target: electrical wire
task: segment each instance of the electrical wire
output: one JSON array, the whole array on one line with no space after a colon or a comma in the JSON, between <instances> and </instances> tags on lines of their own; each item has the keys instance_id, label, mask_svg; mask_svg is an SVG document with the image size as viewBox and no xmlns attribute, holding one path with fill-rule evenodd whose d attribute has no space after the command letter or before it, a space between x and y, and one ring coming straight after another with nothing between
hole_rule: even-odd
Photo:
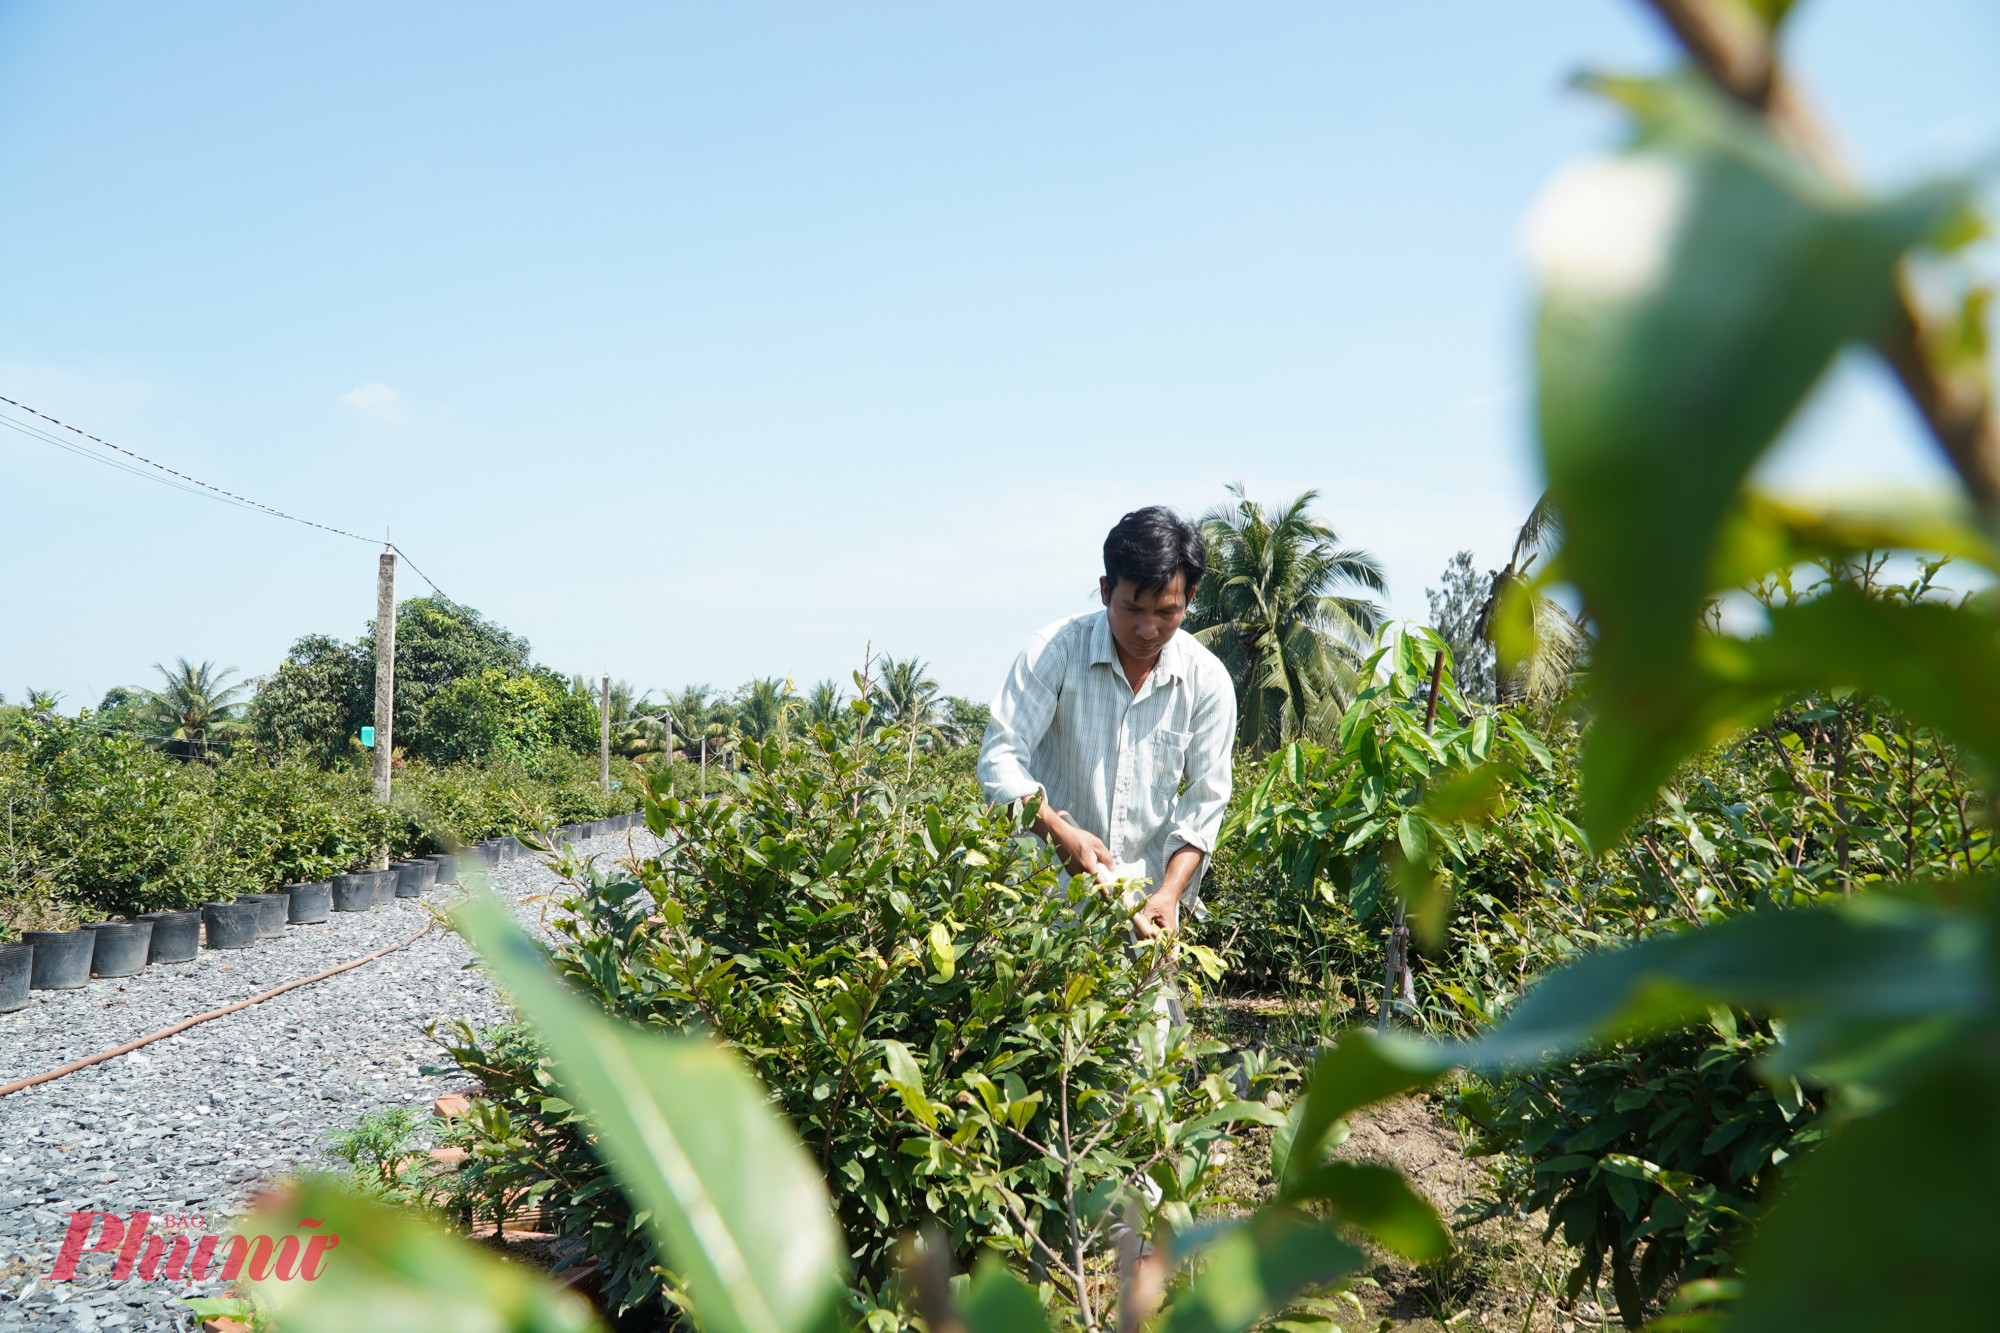
<instances>
[{"instance_id":1,"label":"electrical wire","mask_svg":"<svg viewBox=\"0 0 2000 1333\"><path fill-rule=\"evenodd\" d=\"M0 402L40 418L187 484L227 500L291 521L353 539L372 543L374 539L299 517L197 479L107 440L14 399L0 395Z\"/></svg>"},{"instance_id":2,"label":"electrical wire","mask_svg":"<svg viewBox=\"0 0 2000 1333\"><path fill-rule=\"evenodd\" d=\"M453 599L426 574L420 569L401 547L392 542L387 544L411 569L421 577L444 602L453 606L463 606Z\"/></svg>"},{"instance_id":3,"label":"electrical wire","mask_svg":"<svg viewBox=\"0 0 2000 1333\"><path fill-rule=\"evenodd\" d=\"M373 544L375 539L294 515L195 478L2 394L0 402L41 419L143 465L139 466L77 445L35 425L0 416L0 425L87 459L182 492L246 508L348 538ZM460 605L416 565L400 545L384 541L445 602Z\"/></svg>"}]
</instances>

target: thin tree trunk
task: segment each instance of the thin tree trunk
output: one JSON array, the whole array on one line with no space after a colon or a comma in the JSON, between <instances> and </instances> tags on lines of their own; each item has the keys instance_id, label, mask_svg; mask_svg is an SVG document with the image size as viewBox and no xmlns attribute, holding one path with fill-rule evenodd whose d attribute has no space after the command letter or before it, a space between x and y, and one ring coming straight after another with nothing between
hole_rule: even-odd
<instances>
[{"instance_id":1,"label":"thin tree trunk","mask_svg":"<svg viewBox=\"0 0 2000 1333\"><path fill-rule=\"evenodd\" d=\"M1835 845L1839 881L1843 898L1851 898L1852 892L1850 869L1850 843L1845 788L1848 751L1848 729L1844 714L1837 714L1836 729L1834 739L1834 761L1832 777L1833 795L1833 808L1837 826Z\"/></svg>"},{"instance_id":2,"label":"thin tree trunk","mask_svg":"<svg viewBox=\"0 0 2000 1333\"><path fill-rule=\"evenodd\" d=\"M1378 1015L1378 1031L1387 1032L1390 1014L1399 998L1414 1011L1415 1005L1414 980L1408 961L1407 903L1399 893L1392 931L1385 952L1385 970L1382 997ZM1433 732L1438 701L1444 652L1436 653L1430 677L1425 719L1426 734Z\"/></svg>"}]
</instances>

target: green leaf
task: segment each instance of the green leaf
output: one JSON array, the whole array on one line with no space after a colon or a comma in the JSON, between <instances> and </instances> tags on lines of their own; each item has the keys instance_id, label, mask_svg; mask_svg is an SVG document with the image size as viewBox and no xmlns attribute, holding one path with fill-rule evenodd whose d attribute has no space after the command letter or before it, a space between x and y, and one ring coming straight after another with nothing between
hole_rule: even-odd
<instances>
[{"instance_id":1,"label":"green leaf","mask_svg":"<svg viewBox=\"0 0 2000 1333\"><path fill-rule=\"evenodd\" d=\"M890 1084L900 1095L906 1107L928 1128L936 1128L937 1119L928 1097L921 1070L905 1043L885 1038L881 1043L884 1054L884 1067Z\"/></svg>"},{"instance_id":2,"label":"green leaf","mask_svg":"<svg viewBox=\"0 0 2000 1333\"><path fill-rule=\"evenodd\" d=\"M1212 1108L1183 1124L1183 1133L1226 1124L1251 1123L1277 1128L1287 1125L1287 1116L1262 1103L1239 1099L1226 1102Z\"/></svg>"},{"instance_id":3,"label":"green leaf","mask_svg":"<svg viewBox=\"0 0 2000 1333\"><path fill-rule=\"evenodd\" d=\"M1604 85L1632 109L1640 132L1633 150L1618 159L1572 170L1545 196L1529 223L1530 246L1540 257L1542 296L1536 327L1538 421L1550 492L1567 522L1562 568L1578 588L1599 635L1592 650L1593 694L1599 720L1584 748L1584 825L1597 845L1607 845L1646 804L1668 771L1657 760L1674 738L1701 725L1701 700L1686 684L1718 535L1747 475L1844 343L1872 336L1892 306L1896 262L1952 214L1964 191L1938 186L1879 203L1854 196L1820 176L1696 76L1668 80Z\"/></svg>"},{"instance_id":4,"label":"green leaf","mask_svg":"<svg viewBox=\"0 0 2000 1333\"><path fill-rule=\"evenodd\" d=\"M1848 1125L1803 1160L1787 1188L1760 1224L1744 1258L1744 1295L1725 1326L1734 1333L1761 1333L1810 1328L1819 1333L1871 1333L1886 1328L1929 1329L1990 1327L1993 1322L1992 1275L2000 1241L2000 1092L1988 1067L1957 1066L1938 1070L1886 1110Z\"/></svg>"},{"instance_id":5,"label":"green leaf","mask_svg":"<svg viewBox=\"0 0 2000 1333\"><path fill-rule=\"evenodd\" d=\"M1282 1169L1287 1177L1295 1176L1319 1164L1319 1146L1333 1124L1363 1106L1421 1086L1452 1066L1453 1058L1449 1048L1393 1035L1378 1035L1354 1028L1342 1034L1334 1048L1321 1056L1314 1066L1297 1128L1292 1137Z\"/></svg>"},{"instance_id":6,"label":"green leaf","mask_svg":"<svg viewBox=\"0 0 2000 1333\"><path fill-rule=\"evenodd\" d=\"M312 1281L296 1268L291 1280L270 1279L250 1283L257 1302L267 1308L286 1333L432 1333L440 1329L490 1329L526 1333L580 1333L601 1328L587 1303L574 1292L560 1289L533 1267L504 1259L424 1220L420 1214L375 1203L346 1192L328 1178L305 1178L292 1190L273 1198L240 1224L241 1235L270 1237L281 1255L286 1237L297 1237L299 1258L305 1258L315 1237L338 1242L316 1256Z\"/></svg>"},{"instance_id":7,"label":"green leaf","mask_svg":"<svg viewBox=\"0 0 2000 1333\"><path fill-rule=\"evenodd\" d=\"M1287 1304L1301 1289L1326 1283L1360 1268L1363 1254L1338 1236L1334 1229L1287 1208L1266 1208L1247 1223L1227 1227L1197 1253L1198 1271L1187 1288L1173 1300L1164 1325L1165 1333L1239 1333Z\"/></svg>"},{"instance_id":8,"label":"green leaf","mask_svg":"<svg viewBox=\"0 0 2000 1333\"><path fill-rule=\"evenodd\" d=\"M1487 820L1499 806L1508 783L1518 778L1518 773L1509 764L1491 762L1457 773L1436 784L1426 796L1420 808L1425 817L1438 824L1475 824ZM1480 722L1490 727L1489 719L1481 718Z\"/></svg>"},{"instance_id":9,"label":"green leaf","mask_svg":"<svg viewBox=\"0 0 2000 1333\"><path fill-rule=\"evenodd\" d=\"M455 920L554 1055L556 1074L567 1095L584 1109L599 1137L599 1151L635 1207L650 1210L649 1226L669 1266L686 1281L695 1313L709 1333L803 1333L837 1327L845 1294L845 1254L823 1181L793 1133L772 1108L766 1093L729 1053L707 1040L655 1037L615 1023L561 985L498 899L483 893L455 912Z\"/></svg>"},{"instance_id":10,"label":"green leaf","mask_svg":"<svg viewBox=\"0 0 2000 1333\"><path fill-rule=\"evenodd\" d=\"M1183 948L1196 962L1204 974L1212 981L1220 981L1225 969L1223 958L1214 950L1206 946L1193 943L1183 942Z\"/></svg>"},{"instance_id":11,"label":"green leaf","mask_svg":"<svg viewBox=\"0 0 2000 1333\"><path fill-rule=\"evenodd\" d=\"M1883 899L1865 900L1837 908L1767 911L1584 957L1542 979L1497 1029L1477 1040L1444 1048L1465 1065L1491 1070L1521 1067L1598 1042L1665 1030L1705 1016L1713 1005L1782 1014L1790 1025L1785 1051L1788 1061L1823 1062L1850 1054L1888 1023L1892 1037L1917 1020L1949 1023L1983 1011L1992 998L1983 963L1983 934L1972 922Z\"/></svg>"},{"instance_id":12,"label":"green leaf","mask_svg":"<svg viewBox=\"0 0 2000 1333\"><path fill-rule=\"evenodd\" d=\"M989 1253L977 1264L959 1313L969 1333L1048 1333L1048 1322L1045 1313L1032 1288L1009 1270L999 1256Z\"/></svg>"},{"instance_id":13,"label":"green leaf","mask_svg":"<svg viewBox=\"0 0 2000 1333\"><path fill-rule=\"evenodd\" d=\"M1392 1250L1420 1263L1440 1258L1450 1251L1450 1237L1428 1201L1415 1192L1399 1172L1387 1167L1342 1161L1326 1163L1291 1179L1284 1193L1285 1199L1319 1199L1333 1203L1339 1219L1358 1227Z\"/></svg>"},{"instance_id":14,"label":"green leaf","mask_svg":"<svg viewBox=\"0 0 2000 1333\"><path fill-rule=\"evenodd\" d=\"M942 920L934 924L928 934L927 943L934 973L942 980L950 980L955 969L954 939Z\"/></svg>"}]
</instances>

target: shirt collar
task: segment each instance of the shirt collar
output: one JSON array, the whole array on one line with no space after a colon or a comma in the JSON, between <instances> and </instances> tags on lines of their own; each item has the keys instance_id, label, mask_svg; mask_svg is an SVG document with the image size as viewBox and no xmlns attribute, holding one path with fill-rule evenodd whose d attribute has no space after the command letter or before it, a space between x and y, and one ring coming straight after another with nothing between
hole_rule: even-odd
<instances>
[{"instance_id":1,"label":"shirt collar","mask_svg":"<svg viewBox=\"0 0 2000 1333\"><path fill-rule=\"evenodd\" d=\"M1115 671L1122 671L1116 652L1109 625L1108 611L1101 611L1095 616L1090 635L1091 665L1107 664ZM1183 641L1184 631L1177 630L1162 651L1148 679L1158 683L1181 678L1184 673L1185 651Z\"/></svg>"}]
</instances>

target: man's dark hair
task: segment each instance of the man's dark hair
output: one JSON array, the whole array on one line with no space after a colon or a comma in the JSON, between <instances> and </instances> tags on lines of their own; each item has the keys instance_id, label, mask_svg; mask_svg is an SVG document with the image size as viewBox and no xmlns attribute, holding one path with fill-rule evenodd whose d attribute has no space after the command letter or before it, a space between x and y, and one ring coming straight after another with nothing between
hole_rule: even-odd
<instances>
[{"instance_id":1,"label":"man's dark hair","mask_svg":"<svg viewBox=\"0 0 2000 1333\"><path fill-rule=\"evenodd\" d=\"M1121 581L1130 582L1139 594L1163 589L1178 574L1184 576L1184 594L1191 603L1194 590L1206 568L1206 546L1196 526L1174 511L1163 506L1151 506L1125 514L1107 536L1103 549L1105 576L1114 590Z\"/></svg>"}]
</instances>

